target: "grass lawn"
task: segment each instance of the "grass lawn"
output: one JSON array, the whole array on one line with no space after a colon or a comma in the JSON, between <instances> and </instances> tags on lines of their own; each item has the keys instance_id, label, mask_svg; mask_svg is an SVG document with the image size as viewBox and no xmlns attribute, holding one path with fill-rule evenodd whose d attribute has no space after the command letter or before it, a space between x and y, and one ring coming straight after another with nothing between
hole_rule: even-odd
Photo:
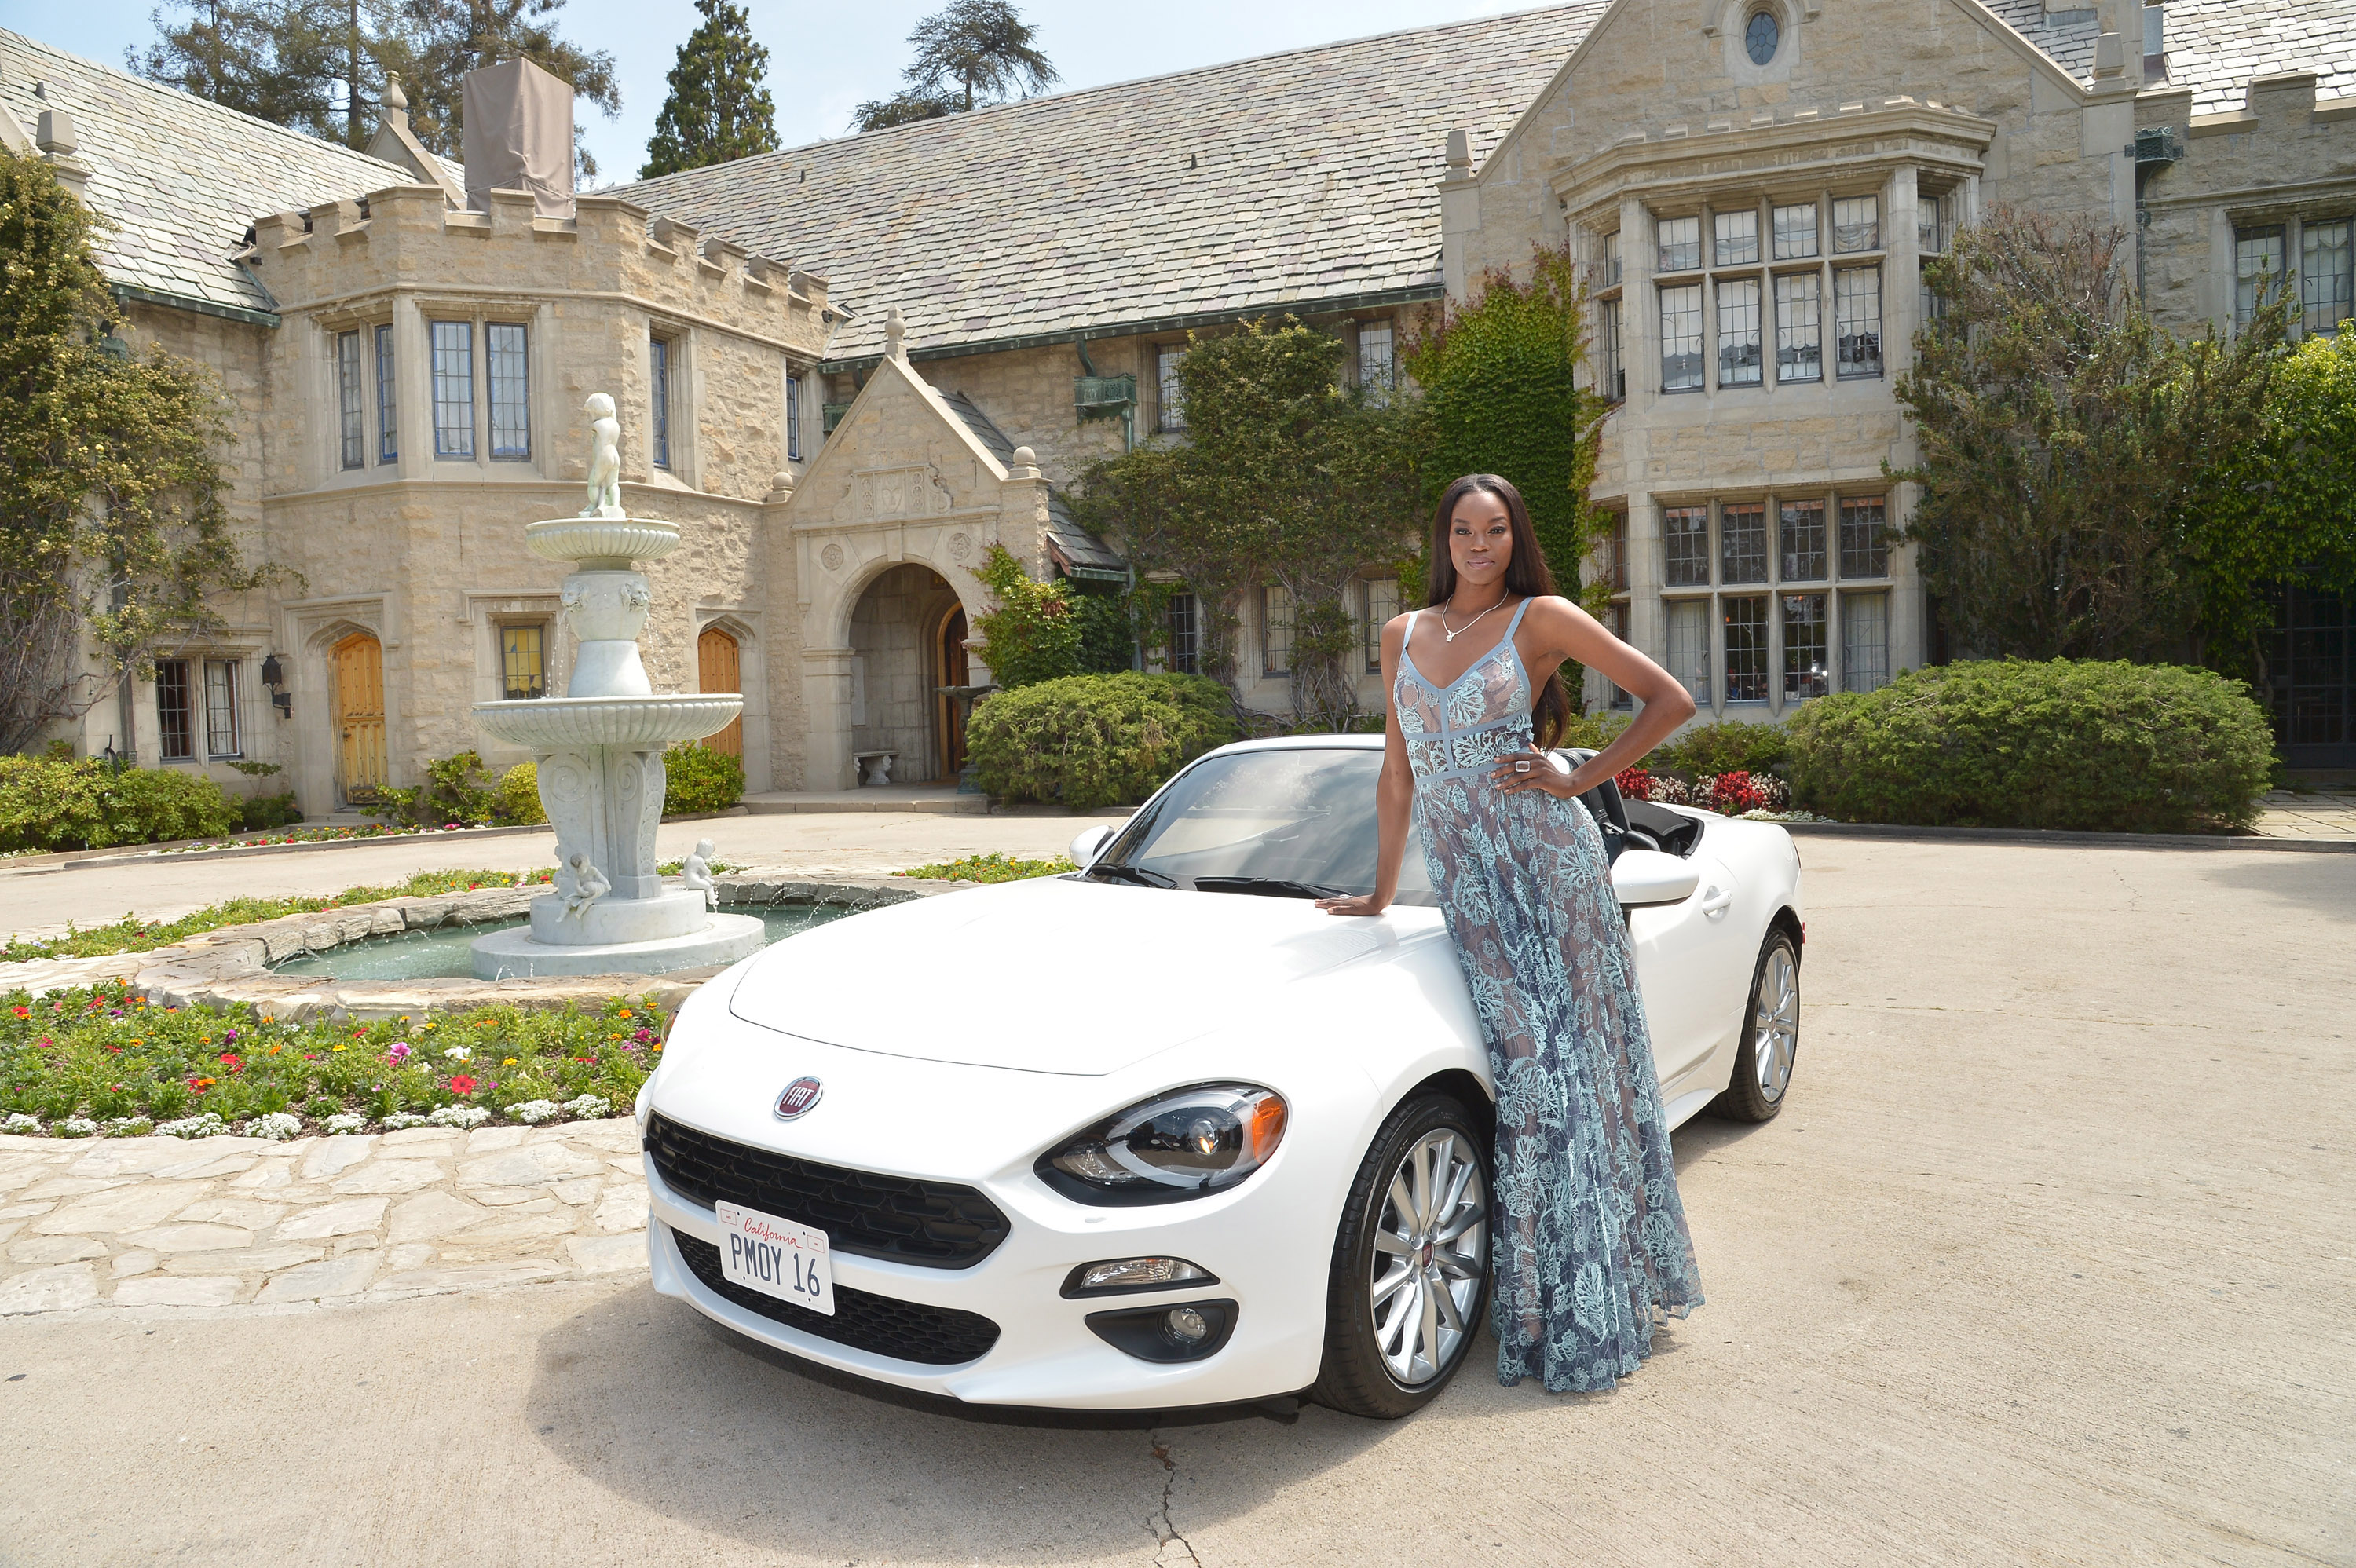
<instances>
[{"instance_id":1,"label":"grass lawn","mask_svg":"<svg viewBox=\"0 0 2356 1568\"><path fill-rule=\"evenodd\" d=\"M1012 858L996 851L947 862L927 864L892 874L897 876L930 880L953 880L993 883L1068 873L1077 869L1076 863L1064 856L1039 859Z\"/></svg>"},{"instance_id":2,"label":"grass lawn","mask_svg":"<svg viewBox=\"0 0 2356 1568\"><path fill-rule=\"evenodd\" d=\"M628 997L562 1012L497 1007L362 1025L348 1021L285 1022L245 1006L224 1009L154 1007L122 987L103 986L35 997L21 990L0 997L0 1131L78 1136L243 1131L263 1136L396 1127L428 1121L466 1126L493 1118L533 1122L625 1113L660 1059L666 1015Z\"/></svg>"}]
</instances>

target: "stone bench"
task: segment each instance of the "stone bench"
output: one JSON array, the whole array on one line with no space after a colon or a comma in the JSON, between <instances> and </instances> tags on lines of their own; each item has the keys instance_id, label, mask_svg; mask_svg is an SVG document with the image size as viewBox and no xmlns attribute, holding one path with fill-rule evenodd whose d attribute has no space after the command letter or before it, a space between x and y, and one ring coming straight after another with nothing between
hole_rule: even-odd
<instances>
[{"instance_id":1,"label":"stone bench","mask_svg":"<svg viewBox=\"0 0 2356 1568\"><path fill-rule=\"evenodd\" d=\"M862 785L884 785L890 783L890 771L897 757L896 750L876 750L853 752L852 760L858 774L857 783Z\"/></svg>"}]
</instances>

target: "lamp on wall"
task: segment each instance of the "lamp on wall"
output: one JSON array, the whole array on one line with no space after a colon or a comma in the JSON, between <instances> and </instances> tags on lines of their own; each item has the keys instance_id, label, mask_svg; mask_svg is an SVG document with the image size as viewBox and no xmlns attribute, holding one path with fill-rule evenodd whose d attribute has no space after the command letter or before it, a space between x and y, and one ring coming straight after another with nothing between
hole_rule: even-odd
<instances>
[{"instance_id":1,"label":"lamp on wall","mask_svg":"<svg viewBox=\"0 0 2356 1568\"><path fill-rule=\"evenodd\" d=\"M291 718L291 692L285 688L284 666L278 656L273 654L264 657L261 669L262 681L270 693L272 701L281 718Z\"/></svg>"}]
</instances>

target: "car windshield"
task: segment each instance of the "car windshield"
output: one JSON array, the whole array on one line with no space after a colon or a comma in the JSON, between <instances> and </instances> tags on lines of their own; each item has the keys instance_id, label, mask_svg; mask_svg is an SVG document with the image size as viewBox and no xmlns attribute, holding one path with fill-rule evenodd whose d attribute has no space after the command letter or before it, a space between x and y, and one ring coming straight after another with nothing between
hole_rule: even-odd
<instances>
[{"instance_id":1,"label":"car windshield","mask_svg":"<svg viewBox=\"0 0 2356 1568\"><path fill-rule=\"evenodd\" d=\"M1201 891L1301 897L1372 892L1377 860L1376 783L1384 754L1379 750L1303 747L1240 752L1208 759L1193 767L1140 812L1086 874L1091 879ZM1410 825L1397 902L1435 905L1420 846Z\"/></svg>"}]
</instances>

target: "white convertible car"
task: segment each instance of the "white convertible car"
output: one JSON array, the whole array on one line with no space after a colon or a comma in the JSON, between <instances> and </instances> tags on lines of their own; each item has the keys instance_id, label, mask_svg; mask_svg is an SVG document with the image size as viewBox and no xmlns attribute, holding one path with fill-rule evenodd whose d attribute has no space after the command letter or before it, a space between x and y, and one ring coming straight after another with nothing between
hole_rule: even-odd
<instances>
[{"instance_id":1,"label":"white convertible car","mask_svg":"<svg viewBox=\"0 0 2356 1568\"><path fill-rule=\"evenodd\" d=\"M701 987L676 1018L660 1069L640 1096L654 1285L756 1341L862 1377L977 1403L1090 1409L1165 1409L1302 1395L1368 1416L1403 1416L1432 1397L1465 1359L1486 1308L1492 1100L1487 1058L1457 961L1413 843L1398 902L1376 919L1328 916L1311 899L1373 885L1380 736L1323 736L1239 744L1205 755L1177 774L1118 832L1096 827L1074 843L1079 872L923 899L838 921L771 946ZM1585 798L1618 849L1612 875L1634 939L1664 1102L1673 1125L1704 1109L1763 1121L1783 1103L1797 1043L1801 920L1798 854L1781 827L1621 800L1608 785Z\"/></svg>"}]
</instances>

